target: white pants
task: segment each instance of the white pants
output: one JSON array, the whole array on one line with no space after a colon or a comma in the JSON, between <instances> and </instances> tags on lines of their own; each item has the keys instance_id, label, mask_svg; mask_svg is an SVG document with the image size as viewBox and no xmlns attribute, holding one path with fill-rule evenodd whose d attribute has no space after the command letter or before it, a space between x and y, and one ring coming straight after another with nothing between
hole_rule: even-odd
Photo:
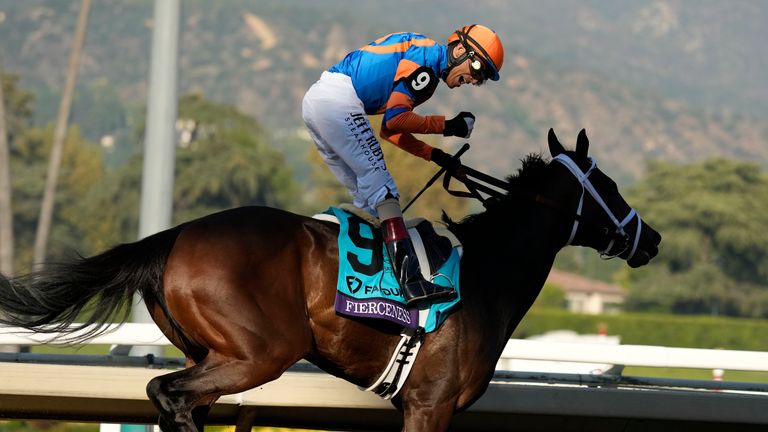
<instances>
[{"instance_id":1,"label":"white pants","mask_svg":"<svg viewBox=\"0 0 768 432\"><path fill-rule=\"evenodd\" d=\"M353 198L353 204L376 216L376 205L385 199L388 193L399 198L396 185L387 168L383 156L383 152L365 113L363 104L358 97L349 76L325 71L304 96L302 107L304 121L324 161L336 177L349 191Z\"/></svg>"}]
</instances>

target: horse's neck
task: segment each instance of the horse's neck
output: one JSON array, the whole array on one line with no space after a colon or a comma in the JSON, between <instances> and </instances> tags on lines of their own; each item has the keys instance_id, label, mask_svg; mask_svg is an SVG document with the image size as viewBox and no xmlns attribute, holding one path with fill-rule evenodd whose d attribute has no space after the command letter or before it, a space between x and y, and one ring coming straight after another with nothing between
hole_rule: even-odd
<instances>
[{"instance_id":1,"label":"horse's neck","mask_svg":"<svg viewBox=\"0 0 768 432\"><path fill-rule=\"evenodd\" d=\"M538 295L550 271L556 255L562 247L563 223L549 213L542 216L532 215L517 217L504 227L499 227L498 232L490 233L485 227L493 225L495 220L478 220L475 227L471 227L462 233L467 240L466 257L472 259L467 264L466 270L472 273L465 279L473 282L473 286L461 291L473 290L473 293L466 293L465 306L476 319L492 324L500 346L495 348L500 351ZM494 241L489 241L491 234Z\"/></svg>"}]
</instances>

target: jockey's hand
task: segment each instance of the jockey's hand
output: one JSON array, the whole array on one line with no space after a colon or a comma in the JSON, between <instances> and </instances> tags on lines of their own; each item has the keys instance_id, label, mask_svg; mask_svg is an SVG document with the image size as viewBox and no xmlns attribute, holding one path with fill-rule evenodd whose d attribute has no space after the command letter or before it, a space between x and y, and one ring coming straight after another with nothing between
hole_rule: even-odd
<instances>
[{"instance_id":1,"label":"jockey's hand","mask_svg":"<svg viewBox=\"0 0 768 432\"><path fill-rule=\"evenodd\" d=\"M435 163L442 168L454 175L460 174L459 175L463 174L462 165L458 159L453 159L451 155L446 153L438 148L433 148L431 155L431 161Z\"/></svg>"},{"instance_id":2,"label":"jockey's hand","mask_svg":"<svg viewBox=\"0 0 768 432\"><path fill-rule=\"evenodd\" d=\"M444 136L455 136L465 138L469 138L472 132L475 120L475 116L469 112L460 112L456 117L445 121L445 127L443 133Z\"/></svg>"}]
</instances>

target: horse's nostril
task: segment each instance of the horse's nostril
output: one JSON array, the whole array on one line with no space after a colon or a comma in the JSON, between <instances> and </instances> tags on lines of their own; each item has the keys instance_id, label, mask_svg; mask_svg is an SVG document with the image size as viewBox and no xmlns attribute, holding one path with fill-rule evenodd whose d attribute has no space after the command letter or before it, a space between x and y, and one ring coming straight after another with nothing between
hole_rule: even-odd
<instances>
[{"instance_id":1,"label":"horse's nostril","mask_svg":"<svg viewBox=\"0 0 768 432\"><path fill-rule=\"evenodd\" d=\"M662 237L660 233L656 232L655 233L654 240L654 244L657 246L661 243Z\"/></svg>"},{"instance_id":2,"label":"horse's nostril","mask_svg":"<svg viewBox=\"0 0 768 432\"><path fill-rule=\"evenodd\" d=\"M634 257L626 263L632 268L637 268L642 266L648 264L652 257L648 252L644 251L638 251Z\"/></svg>"}]
</instances>

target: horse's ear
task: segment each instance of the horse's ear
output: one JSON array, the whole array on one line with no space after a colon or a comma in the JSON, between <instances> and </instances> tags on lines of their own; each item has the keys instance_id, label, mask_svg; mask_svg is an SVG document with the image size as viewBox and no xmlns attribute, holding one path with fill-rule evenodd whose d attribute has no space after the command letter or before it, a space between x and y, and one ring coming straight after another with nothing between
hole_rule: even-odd
<instances>
[{"instance_id":1,"label":"horse's ear","mask_svg":"<svg viewBox=\"0 0 768 432\"><path fill-rule=\"evenodd\" d=\"M550 127L548 134L548 140L549 148L552 158L566 151L556 136L554 130Z\"/></svg>"},{"instance_id":2,"label":"horse's ear","mask_svg":"<svg viewBox=\"0 0 768 432\"><path fill-rule=\"evenodd\" d=\"M589 141L584 128L579 133L577 139L576 151L577 155L585 159L588 155Z\"/></svg>"}]
</instances>

